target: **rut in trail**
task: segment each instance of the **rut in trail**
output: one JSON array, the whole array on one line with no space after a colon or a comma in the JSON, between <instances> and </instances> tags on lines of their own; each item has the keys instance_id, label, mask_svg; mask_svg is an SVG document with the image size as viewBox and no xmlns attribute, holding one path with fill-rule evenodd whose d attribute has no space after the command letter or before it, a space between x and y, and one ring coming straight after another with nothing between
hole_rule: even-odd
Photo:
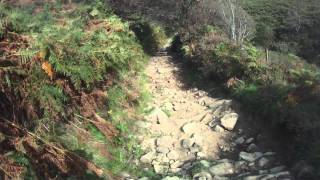
<instances>
[{"instance_id":1,"label":"rut in trail","mask_svg":"<svg viewBox=\"0 0 320 180\"><path fill-rule=\"evenodd\" d=\"M263 151L255 144L256 138L245 137L237 127L240 120L239 115L235 112L233 100L212 98L207 93L196 88L186 89L180 77L181 68L181 64L172 61L172 56L162 55L152 57L146 71L149 81L148 87L153 96L153 100L149 105L150 112L144 116L146 120L137 122L138 126L144 129L140 136L142 147L146 153L141 157L140 162L145 165L150 165L156 173L168 178L170 174L176 175L183 179L272 179L291 179L290 174L286 169L277 162L276 153ZM233 158L223 159L222 153L230 151L237 152Z\"/></svg>"}]
</instances>

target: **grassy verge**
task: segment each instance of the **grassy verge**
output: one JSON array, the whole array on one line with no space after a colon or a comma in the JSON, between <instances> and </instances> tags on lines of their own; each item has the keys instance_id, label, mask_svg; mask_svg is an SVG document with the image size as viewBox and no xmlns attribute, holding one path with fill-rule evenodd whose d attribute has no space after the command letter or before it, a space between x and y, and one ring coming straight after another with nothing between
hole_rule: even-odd
<instances>
[{"instance_id":1,"label":"grassy verge","mask_svg":"<svg viewBox=\"0 0 320 180\"><path fill-rule=\"evenodd\" d=\"M69 149L85 157L99 166L105 169L114 175L119 175L125 173L129 174L134 177L153 177L154 173L151 171L146 171L139 167L136 161L143 153L136 138L136 130L135 122L142 119L140 115L143 113L150 96L145 88L144 90L144 77L141 72L139 75L135 75L134 78L125 76L118 85L108 90L108 112L100 110L100 116L106 115L110 121L119 133L111 139L109 139L95 126L91 123L81 123L76 125L89 133L89 138L85 138L85 141L80 138L76 138L76 140L72 140L73 143L78 142L77 146L70 147L70 142L63 143ZM71 134L80 136L78 130L65 136L69 139Z\"/></svg>"}]
</instances>

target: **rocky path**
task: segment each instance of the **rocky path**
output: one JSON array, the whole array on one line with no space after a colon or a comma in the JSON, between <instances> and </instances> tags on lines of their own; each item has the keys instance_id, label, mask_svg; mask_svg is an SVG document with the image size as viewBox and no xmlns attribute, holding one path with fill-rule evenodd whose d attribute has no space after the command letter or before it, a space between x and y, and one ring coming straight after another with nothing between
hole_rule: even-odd
<instances>
[{"instance_id":1,"label":"rocky path","mask_svg":"<svg viewBox=\"0 0 320 180\"><path fill-rule=\"evenodd\" d=\"M188 179L215 180L242 179L246 180L291 179L290 174L285 167L278 163L276 153L264 151L255 144L258 139L251 137L246 137L242 134L242 130L237 128L237 124L240 121L239 116L236 112L232 100L211 98L207 93L196 88L186 89L180 79L179 75L182 67L177 63L173 63L172 57L164 55L152 58L146 70L146 73L150 80L148 87L153 96L153 100L149 106L150 111L145 116L145 121L139 121L136 125L144 129L140 135L141 145L146 154L142 156L140 160L141 164L151 166L157 174L163 175L164 179ZM225 152L236 152L236 156L231 157L224 157Z\"/></svg>"}]
</instances>

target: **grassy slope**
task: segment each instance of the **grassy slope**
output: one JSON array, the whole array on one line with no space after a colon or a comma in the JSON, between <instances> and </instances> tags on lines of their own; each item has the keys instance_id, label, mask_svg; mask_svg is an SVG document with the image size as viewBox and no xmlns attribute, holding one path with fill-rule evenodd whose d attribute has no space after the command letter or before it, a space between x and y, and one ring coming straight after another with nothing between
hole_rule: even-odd
<instances>
[{"instance_id":1,"label":"grassy slope","mask_svg":"<svg viewBox=\"0 0 320 180\"><path fill-rule=\"evenodd\" d=\"M319 8L320 3L316 0L307 0L303 1L295 0L248 0L243 2L243 6L253 17L257 23L257 36L254 41L261 45L261 41L265 41L264 39L266 30L272 30L272 36L270 31L268 37L269 41L273 41L270 48L274 49L278 51L295 53L303 57L311 63L319 64L319 39L320 37L319 32L316 27L319 26L320 21L319 16L320 13Z\"/></svg>"},{"instance_id":2,"label":"grassy slope","mask_svg":"<svg viewBox=\"0 0 320 180\"><path fill-rule=\"evenodd\" d=\"M19 136L20 141L15 143L15 146L1 150L1 157L8 159L13 167L20 167L19 172L11 171L9 166L1 165L5 170L1 171L2 177L19 176L27 179L46 178L57 176L61 178L70 177L78 177L97 178L97 173L90 168L78 169L74 167L74 163L81 167L81 162L76 162L61 161L70 153L69 158L77 155L95 164L97 169L102 169L103 173L100 178L111 178L123 171L128 171L139 176L143 172L137 169L132 161L142 153L131 134L134 120L138 119L137 110L133 106L142 107L147 94L142 93L137 83L141 83L141 80L131 81L131 77L140 77L140 71L147 58L142 50L133 33L129 29L129 25L108 11L103 3L98 1L92 4L80 4L69 6L65 6L61 4L44 4L40 7L32 5L23 9L1 4L0 19L1 29L0 40L14 44L18 37L23 38L27 45L1 50L1 55L11 62L23 62L18 64L10 63L8 67L0 61L0 73L5 78L0 80L1 98L8 100L7 104L1 104L1 108L6 105L13 110L15 114L22 114L16 117L15 125L23 130ZM11 134L2 126L15 118L8 114L0 116L1 125L1 144L12 140L9 136L18 134ZM64 155L57 152L49 155L43 147L47 146L63 149ZM27 105L18 110L11 108L22 101ZM33 144L36 148L32 151L28 151L25 144ZM39 161L45 166L50 166L50 168L39 168ZM40 155L39 159L33 157L34 150ZM101 116L108 120L96 121ZM18 96L12 102L11 99L14 94ZM41 159L46 153L49 159ZM28 133L34 135L26 138ZM32 115L25 114L30 110ZM99 116L94 115L99 110ZM22 78L18 73L23 72Z\"/></svg>"}]
</instances>

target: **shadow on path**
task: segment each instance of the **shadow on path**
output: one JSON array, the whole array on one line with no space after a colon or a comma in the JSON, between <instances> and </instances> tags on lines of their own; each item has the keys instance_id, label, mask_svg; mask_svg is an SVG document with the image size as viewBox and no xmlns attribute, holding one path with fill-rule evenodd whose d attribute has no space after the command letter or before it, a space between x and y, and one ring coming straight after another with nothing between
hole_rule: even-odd
<instances>
[{"instance_id":1,"label":"shadow on path","mask_svg":"<svg viewBox=\"0 0 320 180\"><path fill-rule=\"evenodd\" d=\"M168 55L172 56L172 62L181 69L176 74L177 77L182 83L185 90L197 89L208 93L208 96L217 99L232 99L233 103L233 110L240 115L233 134L231 132L230 136L225 137L224 141L230 144L234 144L235 139L242 137L255 139L251 142L255 144L260 148L256 150L264 152L277 152L277 160L276 165L284 164L291 168L292 165L289 151L296 151L283 146L284 142L288 144L288 138L282 134L288 134L283 132L284 128L280 127L274 128L268 121L259 119L259 116L253 114L254 110L249 111L243 107L232 98L230 94L226 93L226 89L218 79L213 77L205 77L202 75L194 64L187 60L183 59L178 55L169 51ZM228 150L223 149L219 152L220 158L239 160L239 152L244 151L248 151L248 147L245 145L237 145L236 148L232 148Z\"/></svg>"}]
</instances>

